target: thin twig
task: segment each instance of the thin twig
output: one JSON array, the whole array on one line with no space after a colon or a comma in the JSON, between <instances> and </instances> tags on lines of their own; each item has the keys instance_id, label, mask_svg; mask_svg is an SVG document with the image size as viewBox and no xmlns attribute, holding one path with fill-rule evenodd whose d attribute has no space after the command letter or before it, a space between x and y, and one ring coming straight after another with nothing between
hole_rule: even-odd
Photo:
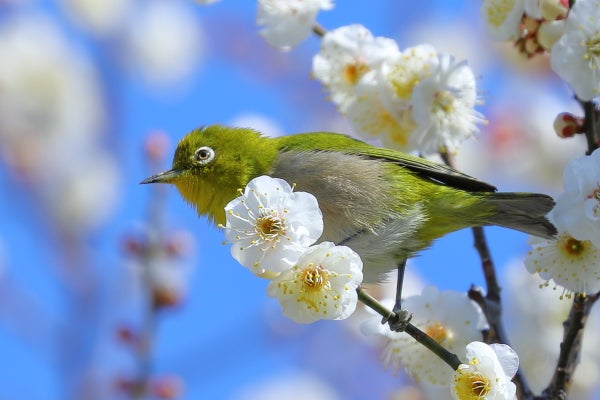
<instances>
[{"instance_id":1,"label":"thin twig","mask_svg":"<svg viewBox=\"0 0 600 400\"><path fill-rule=\"evenodd\" d=\"M406 324L405 332L437 355L455 371L461 363L457 356L446 349L424 332L415 326L409 323ZM386 320L392 323L396 322L400 319L399 315L385 307L374 298L367 293L361 286L357 290L359 300L364 304L382 316Z\"/></svg>"},{"instance_id":2,"label":"thin twig","mask_svg":"<svg viewBox=\"0 0 600 400\"><path fill-rule=\"evenodd\" d=\"M317 23L316 22L313 26L312 31L318 36L322 38L327 32L327 30Z\"/></svg>"}]
</instances>

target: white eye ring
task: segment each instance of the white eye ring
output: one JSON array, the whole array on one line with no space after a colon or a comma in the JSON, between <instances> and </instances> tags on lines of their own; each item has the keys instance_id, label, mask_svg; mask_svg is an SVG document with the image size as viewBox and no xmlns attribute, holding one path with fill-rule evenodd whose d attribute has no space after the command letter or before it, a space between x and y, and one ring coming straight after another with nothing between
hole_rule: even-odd
<instances>
[{"instance_id":1,"label":"white eye ring","mask_svg":"<svg viewBox=\"0 0 600 400\"><path fill-rule=\"evenodd\" d=\"M206 146L202 146L195 151L194 156L195 161L201 165L204 165L210 162L214 159L215 154L214 150L210 147Z\"/></svg>"}]
</instances>

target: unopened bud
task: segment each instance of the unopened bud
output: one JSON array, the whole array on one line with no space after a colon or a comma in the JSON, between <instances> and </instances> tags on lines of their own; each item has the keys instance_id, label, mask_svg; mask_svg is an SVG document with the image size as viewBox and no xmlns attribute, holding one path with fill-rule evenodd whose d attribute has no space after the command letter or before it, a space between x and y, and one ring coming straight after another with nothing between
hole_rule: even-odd
<instances>
[{"instance_id":1,"label":"unopened bud","mask_svg":"<svg viewBox=\"0 0 600 400\"><path fill-rule=\"evenodd\" d=\"M542 48L539 44L535 36L530 36L525 39L524 44L524 51L527 56L532 56L544 50Z\"/></svg>"},{"instance_id":2,"label":"unopened bud","mask_svg":"<svg viewBox=\"0 0 600 400\"><path fill-rule=\"evenodd\" d=\"M150 133L146 139L145 146L144 145L146 156L147 154L148 159L154 162L160 161L164 159L167 153L169 146L170 139L165 132L161 131L155 131Z\"/></svg>"},{"instance_id":3,"label":"unopened bud","mask_svg":"<svg viewBox=\"0 0 600 400\"><path fill-rule=\"evenodd\" d=\"M127 377L120 377L115 380L114 385L116 389L122 393L126 394L129 398L137 395L143 393L143 389L142 389L137 381L131 378Z\"/></svg>"},{"instance_id":4,"label":"unopened bud","mask_svg":"<svg viewBox=\"0 0 600 400\"><path fill-rule=\"evenodd\" d=\"M549 21L555 20L560 18L564 18L569 10L568 1L564 0L540 0L539 5L540 10L543 18Z\"/></svg>"},{"instance_id":5,"label":"unopened bud","mask_svg":"<svg viewBox=\"0 0 600 400\"><path fill-rule=\"evenodd\" d=\"M565 138L572 137L576 134L584 132L583 126L584 122L583 118L579 117L567 112L563 112L558 115L555 119L553 124L555 131L559 137Z\"/></svg>"},{"instance_id":6,"label":"unopened bud","mask_svg":"<svg viewBox=\"0 0 600 400\"><path fill-rule=\"evenodd\" d=\"M162 399L175 399L181 397L183 390L183 382L179 377L175 376L170 376L166 377L162 377L158 378L153 382L152 387L152 394L156 397Z\"/></svg>"},{"instance_id":7,"label":"unopened bud","mask_svg":"<svg viewBox=\"0 0 600 400\"><path fill-rule=\"evenodd\" d=\"M153 304L155 309L159 309L173 307L181 303L183 297L183 293L181 289L172 287L165 287L157 286L152 288L152 296Z\"/></svg>"},{"instance_id":8,"label":"unopened bud","mask_svg":"<svg viewBox=\"0 0 600 400\"><path fill-rule=\"evenodd\" d=\"M527 31L527 34L531 34L536 32L540 24L540 21L536 19L527 16L523 17L522 22L523 29Z\"/></svg>"},{"instance_id":9,"label":"unopened bud","mask_svg":"<svg viewBox=\"0 0 600 400\"><path fill-rule=\"evenodd\" d=\"M121 342L128 345L136 345L139 341L139 335L130 328L126 326L118 326L116 333L117 339Z\"/></svg>"},{"instance_id":10,"label":"unopened bud","mask_svg":"<svg viewBox=\"0 0 600 400\"><path fill-rule=\"evenodd\" d=\"M537 33L537 39L539 44L546 50L550 50L553 45L558 41L564 32L565 20L559 20L547 21L543 22L540 26Z\"/></svg>"},{"instance_id":11,"label":"unopened bud","mask_svg":"<svg viewBox=\"0 0 600 400\"><path fill-rule=\"evenodd\" d=\"M126 253L132 255L136 256L140 256L145 250L145 244L137 238L128 235L123 239L122 243L122 247Z\"/></svg>"},{"instance_id":12,"label":"unopened bud","mask_svg":"<svg viewBox=\"0 0 600 400\"><path fill-rule=\"evenodd\" d=\"M165 249L167 255L174 257L182 256L188 253L192 250L193 244L193 238L189 232L185 231L179 231L169 235L166 240Z\"/></svg>"}]
</instances>

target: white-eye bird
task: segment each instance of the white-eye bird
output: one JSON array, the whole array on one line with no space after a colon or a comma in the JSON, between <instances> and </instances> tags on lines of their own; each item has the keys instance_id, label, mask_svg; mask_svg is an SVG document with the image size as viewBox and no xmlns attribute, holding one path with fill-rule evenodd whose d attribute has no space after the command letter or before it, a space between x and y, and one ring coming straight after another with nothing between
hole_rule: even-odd
<instances>
[{"instance_id":1,"label":"white-eye bird","mask_svg":"<svg viewBox=\"0 0 600 400\"><path fill-rule=\"evenodd\" d=\"M553 199L547 195L531 193L497 193L495 187L448 167L394 150L376 147L344 135L324 132L306 133L280 137L266 137L252 129L212 125L193 130L180 141L175 152L171 169L145 179L140 183L167 183L175 185L182 196L198 213L219 224L225 224L225 207L251 179L263 175L281 178L296 185L296 190L312 193L316 197L324 218L324 230L320 240L346 245L359 254L364 262L364 282L376 282L416 253L428 247L434 239L466 227L496 225L547 238L554 236L557 229L544 217L554 205Z\"/></svg>"}]
</instances>

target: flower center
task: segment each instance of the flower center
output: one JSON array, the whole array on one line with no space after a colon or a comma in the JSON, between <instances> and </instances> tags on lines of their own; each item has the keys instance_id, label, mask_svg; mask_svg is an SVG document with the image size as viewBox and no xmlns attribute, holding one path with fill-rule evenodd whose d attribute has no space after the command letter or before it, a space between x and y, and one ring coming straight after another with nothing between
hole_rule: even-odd
<instances>
[{"instance_id":1,"label":"flower center","mask_svg":"<svg viewBox=\"0 0 600 400\"><path fill-rule=\"evenodd\" d=\"M449 114L453 111L454 107L454 103L455 97L448 90L442 90L435 93L434 106L434 111L439 110L447 114Z\"/></svg>"},{"instance_id":2,"label":"flower center","mask_svg":"<svg viewBox=\"0 0 600 400\"><path fill-rule=\"evenodd\" d=\"M359 61L354 62L356 63L346 65L343 71L343 77L345 81L354 86L364 74L369 71L369 67L365 64Z\"/></svg>"},{"instance_id":3,"label":"flower center","mask_svg":"<svg viewBox=\"0 0 600 400\"><path fill-rule=\"evenodd\" d=\"M571 237L569 237L565 240L564 244L564 248L566 252L570 255L574 256L578 256L579 255L585 251L585 246L584 242L578 240Z\"/></svg>"},{"instance_id":4,"label":"flower center","mask_svg":"<svg viewBox=\"0 0 600 400\"><path fill-rule=\"evenodd\" d=\"M586 51L584 55L583 54L584 59L588 61L590 69L597 69L600 62L600 34L595 34L589 38L582 44L586 47Z\"/></svg>"},{"instance_id":5,"label":"flower center","mask_svg":"<svg viewBox=\"0 0 600 400\"><path fill-rule=\"evenodd\" d=\"M268 241L277 239L277 237L285 232L285 224L283 219L278 216L273 214L270 214L265 216L257 218L255 221L255 229L257 234L264 240Z\"/></svg>"},{"instance_id":6,"label":"flower center","mask_svg":"<svg viewBox=\"0 0 600 400\"><path fill-rule=\"evenodd\" d=\"M439 322L436 322L426 327L425 331L427 334L429 336L437 342L441 343L448 337L449 333L448 329L444 325Z\"/></svg>"},{"instance_id":7,"label":"flower center","mask_svg":"<svg viewBox=\"0 0 600 400\"><path fill-rule=\"evenodd\" d=\"M324 270L322 266L318 265L314 266L312 264L307 268L302 271L301 278L302 284L304 289L310 291L320 291L324 286L328 284L328 274L326 270Z\"/></svg>"},{"instance_id":8,"label":"flower center","mask_svg":"<svg viewBox=\"0 0 600 400\"><path fill-rule=\"evenodd\" d=\"M455 390L459 399L483 399L491 390L490 380L481 373L470 368L465 368L463 369L459 369L455 375L455 384L456 382Z\"/></svg>"},{"instance_id":9,"label":"flower center","mask_svg":"<svg viewBox=\"0 0 600 400\"><path fill-rule=\"evenodd\" d=\"M406 100L410 99L413 90L416 85L420 82L420 78L418 74L412 74L403 67L396 67L390 74L391 81L395 94L398 98Z\"/></svg>"}]
</instances>

